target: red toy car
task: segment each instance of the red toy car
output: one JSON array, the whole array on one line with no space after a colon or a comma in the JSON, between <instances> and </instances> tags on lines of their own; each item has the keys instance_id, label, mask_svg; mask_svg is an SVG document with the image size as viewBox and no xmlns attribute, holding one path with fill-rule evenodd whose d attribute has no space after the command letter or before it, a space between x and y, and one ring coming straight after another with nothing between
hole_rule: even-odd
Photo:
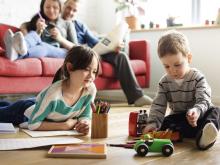
<instances>
[{"instance_id":1,"label":"red toy car","mask_svg":"<svg viewBox=\"0 0 220 165\"><path fill-rule=\"evenodd\" d=\"M146 126L147 122L148 115L146 112L146 110L140 110L139 112L135 111L136 112L131 112L129 116L129 136L136 137L138 137L142 135L143 128ZM179 129L175 127L177 126L171 126L173 127L169 130L165 131L156 131L149 133L153 138L165 139L169 139L173 142L177 142L182 141L182 137L178 130Z\"/></svg>"}]
</instances>

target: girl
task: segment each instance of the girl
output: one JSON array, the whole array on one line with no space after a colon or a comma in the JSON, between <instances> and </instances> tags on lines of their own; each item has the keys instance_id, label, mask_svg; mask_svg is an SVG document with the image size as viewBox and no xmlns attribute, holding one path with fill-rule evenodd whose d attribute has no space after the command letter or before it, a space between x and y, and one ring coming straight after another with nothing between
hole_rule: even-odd
<instances>
[{"instance_id":1,"label":"girl","mask_svg":"<svg viewBox=\"0 0 220 165\"><path fill-rule=\"evenodd\" d=\"M99 67L99 58L97 54L91 49L87 47L80 46L76 46L69 50L63 64L63 79L53 84L44 90L37 96L36 103L33 99L21 100L14 103L0 102L0 122L9 122L19 126L23 128L27 128L31 130L69 130L74 129L81 133L87 134L89 130L90 106L91 102L93 102L96 94L96 88L93 82L98 73Z\"/></svg>"},{"instance_id":2,"label":"girl","mask_svg":"<svg viewBox=\"0 0 220 165\"><path fill-rule=\"evenodd\" d=\"M60 0L42 0L40 6L40 12L33 17L30 22L23 24L22 29L23 33L25 31L24 28L29 32L25 36L20 32L13 34L13 32L9 30L6 34L5 37L6 53L8 58L12 61L17 59L19 53L20 57L18 58L33 57L37 57L35 58L44 57L65 58L66 51L72 48L77 41L76 33L74 28L70 22L63 20L60 16L61 8L61 4Z\"/></svg>"}]
</instances>

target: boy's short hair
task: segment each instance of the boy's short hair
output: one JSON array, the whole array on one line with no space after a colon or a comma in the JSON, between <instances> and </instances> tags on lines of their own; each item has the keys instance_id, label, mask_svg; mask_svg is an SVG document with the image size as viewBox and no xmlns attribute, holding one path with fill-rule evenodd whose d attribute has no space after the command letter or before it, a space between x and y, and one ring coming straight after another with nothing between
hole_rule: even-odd
<instances>
[{"instance_id":1,"label":"boy's short hair","mask_svg":"<svg viewBox=\"0 0 220 165\"><path fill-rule=\"evenodd\" d=\"M190 50L188 40L185 35L181 33L174 30L170 30L163 35L162 36L159 40L158 45L158 49L157 49L159 57L161 58L167 55L168 54L178 54L180 52L185 56L190 53Z\"/></svg>"}]
</instances>

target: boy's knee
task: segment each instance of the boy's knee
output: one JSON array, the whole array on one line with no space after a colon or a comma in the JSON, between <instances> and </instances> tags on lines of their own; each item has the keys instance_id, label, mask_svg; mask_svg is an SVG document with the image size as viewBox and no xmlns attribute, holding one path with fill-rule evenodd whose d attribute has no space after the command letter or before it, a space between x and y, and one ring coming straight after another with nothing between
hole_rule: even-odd
<instances>
[{"instance_id":1,"label":"boy's knee","mask_svg":"<svg viewBox=\"0 0 220 165\"><path fill-rule=\"evenodd\" d=\"M122 52L119 52L118 55L121 56L123 57L121 58L127 58L128 57L126 53Z\"/></svg>"}]
</instances>

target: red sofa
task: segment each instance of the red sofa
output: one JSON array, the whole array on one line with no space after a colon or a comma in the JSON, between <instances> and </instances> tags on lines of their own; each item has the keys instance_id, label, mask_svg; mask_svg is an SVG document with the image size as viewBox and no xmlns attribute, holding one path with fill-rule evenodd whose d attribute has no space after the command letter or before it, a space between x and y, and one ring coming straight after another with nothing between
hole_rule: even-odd
<instances>
[{"instance_id":1,"label":"red sofa","mask_svg":"<svg viewBox=\"0 0 220 165\"><path fill-rule=\"evenodd\" d=\"M17 60L12 62L5 58L5 47L3 37L7 29L11 28L14 32L20 29L15 27L3 24L0 24L0 95L11 94L16 94L37 93L50 84L51 84L54 75L57 70L63 63L63 59L49 58L29 58ZM149 87L150 79L150 64L149 43L144 40L139 41L131 41L129 44L129 53L130 61L136 77L141 87L145 88ZM96 86L98 90L109 89L120 89L120 83L116 78L114 73L114 69L111 64L104 62L101 63L102 69L102 74L98 76L95 82Z\"/></svg>"}]
</instances>

